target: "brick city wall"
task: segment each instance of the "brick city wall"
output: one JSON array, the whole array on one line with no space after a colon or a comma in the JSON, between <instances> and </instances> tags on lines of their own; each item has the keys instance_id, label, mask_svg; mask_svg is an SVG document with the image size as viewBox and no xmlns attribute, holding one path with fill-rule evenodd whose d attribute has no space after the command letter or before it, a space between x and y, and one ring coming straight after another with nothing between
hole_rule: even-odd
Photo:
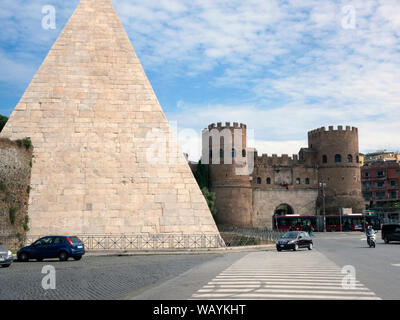
<instances>
[{"instance_id":1,"label":"brick city wall","mask_svg":"<svg viewBox=\"0 0 400 320\"><path fill-rule=\"evenodd\" d=\"M320 182L325 183L325 205L327 213L338 214L340 208L352 208L353 212L362 212L364 208L364 203L361 192L361 184L358 139L358 128L338 126L336 129L331 125L328 129L321 128L308 132L308 147L300 149L299 154L290 156L286 154L279 156L275 155L259 154L254 149L254 170L247 176L239 176L235 174L235 169L240 166L235 162L231 164L213 164L209 166L211 189L217 194L216 205L218 211L216 218L218 223L229 224L242 227L252 226L257 228L272 227L272 220L276 209L282 204L287 204L291 206L295 214L306 215L322 214L322 201L318 194L322 195ZM220 123L208 125L208 130L217 129L217 133L231 134L234 141L234 128L241 128L243 133L241 139L248 158L251 153L247 145L246 125L235 123L233 128L228 121L225 126ZM224 139L221 134L212 137L219 139L220 145L213 148L213 157L220 156L220 150L230 150L231 146L224 147ZM335 161L335 155L341 155L341 162ZM240 156L238 149L235 153Z\"/></svg>"},{"instance_id":2,"label":"brick city wall","mask_svg":"<svg viewBox=\"0 0 400 320\"><path fill-rule=\"evenodd\" d=\"M253 204L252 223L255 228L273 228L273 216L278 206L282 204L286 204L293 208L294 214L305 215L315 215L316 211L316 202L318 195L318 190L313 189L293 190L268 190L255 189L253 192Z\"/></svg>"},{"instance_id":3,"label":"brick city wall","mask_svg":"<svg viewBox=\"0 0 400 320\"><path fill-rule=\"evenodd\" d=\"M6 242L8 238L14 238L18 236L22 239L26 231L23 226L28 225L25 220L27 215L28 209L30 177L31 173L32 148L27 148L23 145L7 139L0 138L0 241ZM11 215L15 216L15 221L11 224Z\"/></svg>"}]
</instances>

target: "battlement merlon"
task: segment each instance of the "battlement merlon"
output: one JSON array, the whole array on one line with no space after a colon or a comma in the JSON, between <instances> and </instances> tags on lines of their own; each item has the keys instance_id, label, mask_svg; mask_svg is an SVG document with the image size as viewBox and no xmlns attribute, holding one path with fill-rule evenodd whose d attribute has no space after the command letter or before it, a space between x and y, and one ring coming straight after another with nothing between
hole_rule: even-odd
<instances>
[{"instance_id":1,"label":"battlement merlon","mask_svg":"<svg viewBox=\"0 0 400 320\"><path fill-rule=\"evenodd\" d=\"M235 122L234 121L232 126L230 122L225 122L225 124L223 127L222 122L218 122L217 124L213 123L208 126L208 130L216 129L220 130L227 129L242 129L246 130L247 128L246 124Z\"/></svg>"},{"instance_id":2,"label":"battlement merlon","mask_svg":"<svg viewBox=\"0 0 400 320\"><path fill-rule=\"evenodd\" d=\"M263 154L259 157L256 152L255 155L256 165L262 165L271 166L273 165L290 166L302 163L304 163L299 160L299 158L297 154L293 154L291 157L287 154L283 154L280 156L276 155L278 154L273 154L272 156L268 156L268 154Z\"/></svg>"},{"instance_id":3,"label":"battlement merlon","mask_svg":"<svg viewBox=\"0 0 400 320\"><path fill-rule=\"evenodd\" d=\"M342 125L338 125L336 130L334 126L329 126L327 131L325 127L322 127L308 132L308 136L319 135L322 133L327 134L332 134L346 132L357 134L358 134L358 128L349 126L347 126L346 125L345 130Z\"/></svg>"}]
</instances>

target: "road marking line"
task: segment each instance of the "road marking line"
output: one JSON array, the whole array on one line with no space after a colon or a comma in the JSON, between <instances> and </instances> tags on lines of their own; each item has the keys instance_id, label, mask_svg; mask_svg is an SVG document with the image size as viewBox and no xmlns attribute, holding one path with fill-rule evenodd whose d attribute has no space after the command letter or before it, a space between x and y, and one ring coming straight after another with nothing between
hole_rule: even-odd
<instances>
[{"instance_id":1,"label":"road marking line","mask_svg":"<svg viewBox=\"0 0 400 320\"><path fill-rule=\"evenodd\" d=\"M337 272L341 272L341 269L330 270L326 270L320 269L322 270L309 269L305 270L297 269L283 269L283 266L282 268L266 269L250 271L234 270L226 270L222 272L225 273L245 273L249 274L250 272L252 273L256 273L275 272L284 272L293 273L297 272L302 273L320 273Z\"/></svg>"},{"instance_id":2,"label":"road marking line","mask_svg":"<svg viewBox=\"0 0 400 320\"><path fill-rule=\"evenodd\" d=\"M213 282L221 282L223 281L236 283L239 281L245 282L247 283L252 281L255 282L262 282L260 281L267 282L272 282L270 281L281 282L285 281L294 282L300 282L315 283L313 282L320 283L341 283L342 279L336 279L338 281L333 281L334 279L310 279L310 280L302 278L303 279L281 278L262 278L258 279L238 278L230 278L228 279L214 279ZM357 281L356 279L356 283L360 283Z\"/></svg>"},{"instance_id":3,"label":"road marking line","mask_svg":"<svg viewBox=\"0 0 400 320\"><path fill-rule=\"evenodd\" d=\"M250 283L242 282L238 283L232 282L212 282L206 285L222 286L223 285L231 285L233 286L238 285L242 286L249 285L255 285L260 286L264 285L268 286L279 285L291 285L296 286L309 285L315 287L337 286L341 287L342 286L341 282L326 282L322 283L306 282L297 282L279 281L273 282L267 281L263 283L253 283L255 282ZM358 283L359 284L355 284L355 287L360 287L360 288L364 287L363 285Z\"/></svg>"},{"instance_id":4,"label":"road marking line","mask_svg":"<svg viewBox=\"0 0 400 320\"><path fill-rule=\"evenodd\" d=\"M313 290L305 290L297 289L293 290L274 288L270 288L268 289L264 288L260 289L249 288L245 289L201 289L197 292L203 293L207 293L211 292L218 293L228 293L245 292L249 292L254 291L254 293L292 293L296 294L299 293L322 294L336 294L351 295L349 294L356 295L363 295L376 296L373 292L350 291L343 291L343 289L339 290L321 290L317 291Z\"/></svg>"},{"instance_id":5,"label":"road marking line","mask_svg":"<svg viewBox=\"0 0 400 320\"><path fill-rule=\"evenodd\" d=\"M331 275L336 275L330 272L321 273L323 272L315 273L311 272L307 273L287 272L273 272L277 275L286 275L290 276L294 275L307 276L314 275L318 276ZM221 273L221 275L228 276L246 276L249 274L243 273L233 273L231 272L227 273L223 272L225 273ZM272 273L264 272L262 273L255 273L251 275L253 276L258 276L269 275ZM340 273L339 273L337 274L342 274Z\"/></svg>"},{"instance_id":6,"label":"road marking line","mask_svg":"<svg viewBox=\"0 0 400 320\"><path fill-rule=\"evenodd\" d=\"M282 274L284 275L273 275L253 276L248 276L236 275L238 276L231 275L227 276L221 275L216 277L216 278L221 279L226 279L235 278L239 277L249 279L273 278L277 278L281 279L283 278L302 279L343 279L343 276L316 276L314 277L308 276L286 275Z\"/></svg>"},{"instance_id":7,"label":"road marking line","mask_svg":"<svg viewBox=\"0 0 400 320\"><path fill-rule=\"evenodd\" d=\"M334 283L328 283L330 282L322 283L299 282L286 282L264 283L253 283L249 284L243 283L217 283L213 282L213 283L208 284L205 286L213 286L220 287L228 285L228 286L239 287L253 286L260 287L264 286L268 287L279 286L277 285L286 286L291 286L295 287L306 286L312 286L313 288L338 287L342 287L342 284L338 282ZM366 287L361 284L355 284L355 288L358 289L367 289Z\"/></svg>"},{"instance_id":8,"label":"road marking line","mask_svg":"<svg viewBox=\"0 0 400 320\"><path fill-rule=\"evenodd\" d=\"M225 270L232 270L253 271L278 268L283 267L284 267L288 269L293 268L291 269L302 269L323 270L327 269L332 270L336 270L341 268L337 266L332 266L325 264L320 264L316 265L308 262L305 263L301 265L298 265L298 268L296 268L296 265L275 264L271 263L266 265L259 266L255 266L254 269L245 268L237 266L228 268ZM283 254L281 258L285 258L285 261L290 260L297 261L297 257L293 256L291 259L290 256L291 255L285 256Z\"/></svg>"},{"instance_id":9,"label":"road marking line","mask_svg":"<svg viewBox=\"0 0 400 320\"><path fill-rule=\"evenodd\" d=\"M308 271L302 270L290 270L281 268L277 268L277 269L266 270L254 271L242 271L226 270L221 273L225 273L244 274L249 275L253 274L274 273L302 273L306 274L321 273L325 274L330 273L328 274L337 273L341 273L341 269L339 270L306 270Z\"/></svg>"},{"instance_id":10,"label":"road marking line","mask_svg":"<svg viewBox=\"0 0 400 320\"><path fill-rule=\"evenodd\" d=\"M219 299L225 297L231 299L236 298L240 299L247 298L251 299L258 298L266 299L267 298L278 298L283 299L281 298L295 299L293 298L302 299L337 299L342 300L347 299L354 300L358 299L367 300L382 300L378 297L374 296L375 297L361 296L356 295L352 296L340 295L314 295L306 294L308 295L301 294L297 295L283 294L248 294L246 293L244 294L231 295L227 294L194 294L193 297L198 298L215 298Z\"/></svg>"},{"instance_id":11,"label":"road marking line","mask_svg":"<svg viewBox=\"0 0 400 320\"><path fill-rule=\"evenodd\" d=\"M348 289L342 286L342 282L345 276L340 267L330 261L324 260L320 263L321 259L316 261L307 257L303 260L297 256L286 255L270 254L270 260L259 253L250 253L248 262L245 258L239 260L216 276L194 294L191 298L204 299L283 299L347 299L372 300L381 299L375 293L355 279L355 286ZM249 261L258 267L254 268L248 267ZM317 252L313 252L310 256L321 255Z\"/></svg>"},{"instance_id":12,"label":"road marking line","mask_svg":"<svg viewBox=\"0 0 400 320\"><path fill-rule=\"evenodd\" d=\"M206 285L202 288L212 289L213 288L268 288L296 288L313 289L317 290L324 289L339 289L343 290L343 286L337 286L325 285L318 287L319 286L297 285L272 285L268 284L266 285ZM364 287L359 286L354 289L344 289L347 291L353 290L360 291L369 291L369 289Z\"/></svg>"},{"instance_id":13,"label":"road marking line","mask_svg":"<svg viewBox=\"0 0 400 320\"><path fill-rule=\"evenodd\" d=\"M391 264L391 265L396 267L400 267L400 263L398 264Z\"/></svg>"}]
</instances>

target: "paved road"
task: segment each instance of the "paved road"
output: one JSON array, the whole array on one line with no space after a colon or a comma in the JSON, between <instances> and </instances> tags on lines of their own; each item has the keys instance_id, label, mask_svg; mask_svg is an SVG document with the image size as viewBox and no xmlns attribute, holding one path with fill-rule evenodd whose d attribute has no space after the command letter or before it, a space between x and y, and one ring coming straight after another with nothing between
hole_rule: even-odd
<instances>
[{"instance_id":1,"label":"paved road","mask_svg":"<svg viewBox=\"0 0 400 320\"><path fill-rule=\"evenodd\" d=\"M136 299L314 299L400 299L400 243L385 245L378 234L376 249L368 247L363 233L356 233L336 233L316 234L314 238L315 249L311 251L304 249L297 252L290 252L262 251L249 253L242 257L235 257L231 264L227 263L217 266L214 261L210 261L191 270L180 276L134 297ZM341 273L347 270L353 272L355 287L351 286L352 282L347 273Z\"/></svg>"},{"instance_id":2,"label":"paved road","mask_svg":"<svg viewBox=\"0 0 400 320\"><path fill-rule=\"evenodd\" d=\"M220 272L213 276L215 270L205 278L197 275L202 274L207 274L211 267L215 267L215 261L210 261L168 282L153 288L134 298L143 300L154 299L220 299L224 300L245 299L324 299L332 300L337 299L359 299L374 300L379 299L375 293L358 281L345 281L345 288L341 285L346 274L342 274L342 267L329 260L321 253L315 250L302 249L296 252L259 251L249 253L242 257L237 257L233 263L227 266L220 265ZM182 293L178 288L187 288Z\"/></svg>"},{"instance_id":3,"label":"paved road","mask_svg":"<svg viewBox=\"0 0 400 320\"><path fill-rule=\"evenodd\" d=\"M314 250L303 249L297 252L282 252L259 250L244 252L213 254L208 253L184 255L162 255L111 257L86 257L80 261L59 262L55 261L15 263L9 268L0 268L0 299L173 299L338 299L400 299L400 243L385 245L378 235L377 247L373 249L367 247L365 236L361 233L328 233L314 235ZM44 265L53 265L56 270L56 290L43 290L41 283L44 276L41 272ZM355 267L355 287L343 287L342 282L346 274L342 274L342 268L348 265ZM351 281L344 284L351 285Z\"/></svg>"},{"instance_id":4,"label":"paved road","mask_svg":"<svg viewBox=\"0 0 400 320\"><path fill-rule=\"evenodd\" d=\"M60 262L56 260L50 260L42 262L14 263L8 268L0 268L0 299L108 299L125 299L140 291L177 276L198 265L218 257L216 254L186 255L162 255L140 256L106 257L85 257L80 261L70 260L66 262ZM53 265L56 270L56 290L43 290L42 285L42 280L46 275L41 273L45 265Z\"/></svg>"},{"instance_id":5,"label":"paved road","mask_svg":"<svg viewBox=\"0 0 400 320\"><path fill-rule=\"evenodd\" d=\"M385 244L381 238L381 234L377 233L377 243L376 248L369 248L364 234L359 231L354 233L330 233L323 235L316 234L316 241L318 250L331 260L341 266L348 265L354 265L357 279L363 283L383 299L400 299L400 242Z\"/></svg>"}]
</instances>

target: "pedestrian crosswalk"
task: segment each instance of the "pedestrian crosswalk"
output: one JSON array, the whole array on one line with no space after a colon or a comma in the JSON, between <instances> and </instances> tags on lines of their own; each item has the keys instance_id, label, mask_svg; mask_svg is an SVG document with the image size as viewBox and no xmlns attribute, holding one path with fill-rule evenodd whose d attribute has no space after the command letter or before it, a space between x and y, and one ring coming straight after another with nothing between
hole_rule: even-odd
<instances>
[{"instance_id":1,"label":"pedestrian crosswalk","mask_svg":"<svg viewBox=\"0 0 400 320\"><path fill-rule=\"evenodd\" d=\"M372 300L379 299L376 294L366 287L355 278L349 286L346 277L347 273L342 273L342 268L326 258L321 253L314 251L305 251L301 252L286 252L282 253L272 252L256 252L248 254L215 277L194 294L191 299L310 299L355 299Z\"/></svg>"}]
</instances>

